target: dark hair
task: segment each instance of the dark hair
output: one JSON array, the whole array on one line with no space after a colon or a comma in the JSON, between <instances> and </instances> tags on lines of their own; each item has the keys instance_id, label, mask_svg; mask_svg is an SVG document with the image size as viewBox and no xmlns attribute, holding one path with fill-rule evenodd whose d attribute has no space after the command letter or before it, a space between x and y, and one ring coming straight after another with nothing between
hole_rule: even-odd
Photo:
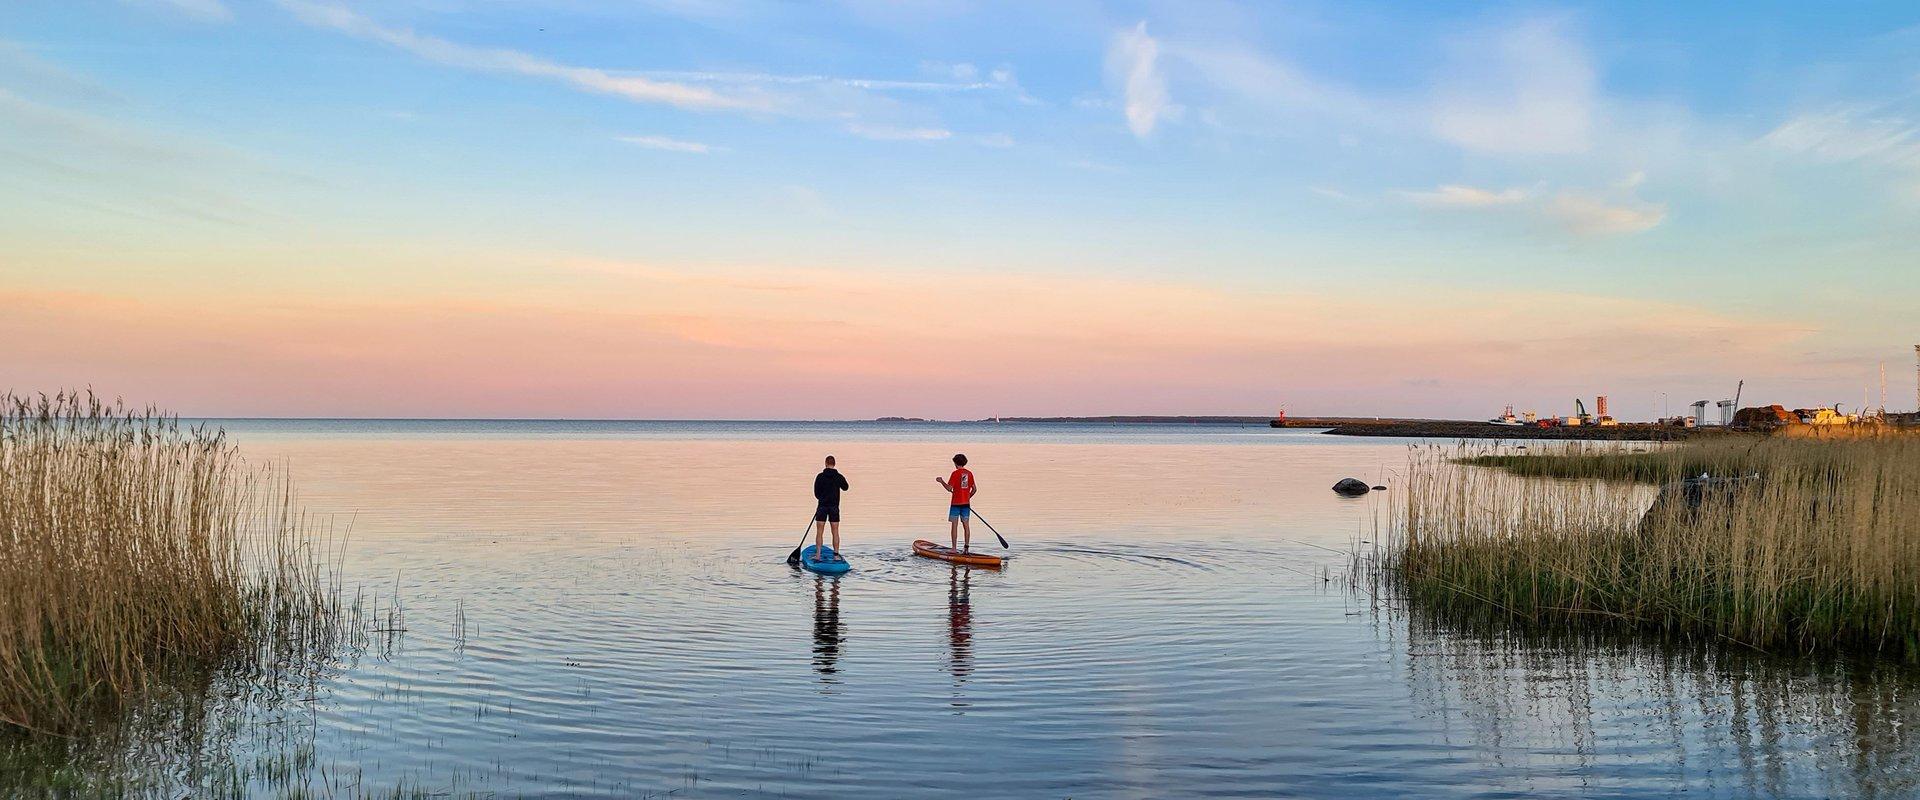
<instances>
[{"instance_id":1,"label":"dark hair","mask_svg":"<svg viewBox=\"0 0 1920 800\"><path fill-rule=\"evenodd\" d=\"M825 458L825 464L828 466L834 466L836 462L834 455L827 455Z\"/></svg>"},{"instance_id":2,"label":"dark hair","mask_svg":"<svg viewBox=\"0 0 1920 800\"><path fill-rule=\"evenodd\" d=\"M957 466L964 467L968 462L967 457L963 454L957 454L953 456L952 462Z\"/></svg>"}]
</instances>

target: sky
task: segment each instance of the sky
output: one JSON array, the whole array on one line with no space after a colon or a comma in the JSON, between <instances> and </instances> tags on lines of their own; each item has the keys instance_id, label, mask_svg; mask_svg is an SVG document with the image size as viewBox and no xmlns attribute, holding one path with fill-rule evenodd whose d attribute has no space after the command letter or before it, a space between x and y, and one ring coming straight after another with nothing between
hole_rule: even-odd
<instances>
[{"instance_id":1,"label":"sky","mask_svg":"<svg viewBox=\"0 0 1920 800\"><path fill-rule=\"evenodd\" d=\"M1743 388L1742 404L1879 406L1882 362L1890 409L1913 409L1920 300L1920 8L1911 3L1499 3L628 0L19 0L0 6L0 388L29 393L77 386L190 415L786 419L1114 414L1254 414L1491 417L1507 404L1552 415L1604 393L1621 419L1646 419Z\"/></svg>"}]
</instances>

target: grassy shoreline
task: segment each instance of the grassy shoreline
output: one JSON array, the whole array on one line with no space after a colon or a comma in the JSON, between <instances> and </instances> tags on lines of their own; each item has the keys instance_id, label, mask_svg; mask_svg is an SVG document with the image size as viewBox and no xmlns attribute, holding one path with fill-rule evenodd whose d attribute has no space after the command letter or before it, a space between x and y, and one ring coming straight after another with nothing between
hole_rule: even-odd
<instances>
[{"instance_id":1,"label":"grassy shoreline","mask_svg":"<svg viewBox=\"0 0 1920 800\"><path fill-rule=\"evenodd\" d=\"M1581 445L1536 455L1416 448L1402 500L1378 565L1380 579L1423 611L1490 616L1554 628L1622 627L1774 650L1871 652L1920 661L1920 436L1890 435L1836 439L1757 437L1701 440L1637 453ZM1701 473L1759 478L1718 484L1692 504L1664 485Z\"/></svg>"},{"instance_id":2,"label":"grassy shoreline","mask_svg":"<svg viewBox=\"0 0 1920 800\"><path fill-rule=\"evenodd\" d=\"M108 730L142 701L210 683L217 674L250 674L337 639L344 615L323 542L310 518L296 506L283 475L247 464L219 430L181 427L177 419L151 409L135 411L88 394L64 393L49 397L0 396L0 733L77 737Z\"/></svg>"}]
</instances>

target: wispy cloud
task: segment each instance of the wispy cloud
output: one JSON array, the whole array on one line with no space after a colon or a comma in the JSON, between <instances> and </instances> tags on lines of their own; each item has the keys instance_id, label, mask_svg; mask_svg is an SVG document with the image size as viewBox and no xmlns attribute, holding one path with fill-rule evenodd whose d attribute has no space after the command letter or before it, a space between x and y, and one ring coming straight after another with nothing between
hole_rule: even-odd
<instances>
[{"instance_id":1,"label":"wispy cloud","mask_svg":"<svg viewBox=\"0 0 1920 800\"><path fill-rule=\"evenodd\" d=\"M1597 71L1586 49L1569 35L1564 21L1535 19L1483 36L1470 37L1454 42L1454 62L1435 90L1432 127L1437 136L1471 150L1526 155L1581 153L1591 148L1597 101Z\"/></svg>"},{"instance_id":2,"label":"wispy cloud","mask_svg":"<svg viewBox=\"0 0 1920 800\"><path fill-rule=\"evenodd\" d=\"M1901 116L1880 114L1869 108L1859 106L1838 108L1795 116L1762 137L1762 144L1783 152L1798 154L1829 163L1864 162L1906 169L1920 169L1920 124Z\"/></svg>"},{"instance_id":3,"label":"wispy cloud","mask_svg":"<svg viewBox=\"0 0 1920 800\"><path fill-rule=\"evenodd\" d=\"M1420 206L1432 208L1483 208L1514 205L1525 201L1529 198L1526 191L1516 187L1503 190L1492 190L1470 186L1449 184L1440 186L1432 190L1403 190L1396 192L1398 196Z\"/></svg>"},{"instance_id":4,"label":"wispy cloud","mask_svg":"<svg viewBox=\"0 0 1920 800\"><path fill-rule=\"evenodd\" d=\"M1543 212L1576 234L1597 237L1635 234L1647 231L1661 224L1667 215L1665 205L1633 201L1610 201L1587 194L1575 192L1561 192L1543 206Z\"/></svg>"},{"instance_id":5,"label":"wispy cloud","mask_svg":"<svg viewBox=\"0 0 1920 800\"><path fill-rule=\"evenodd\" d=\"M30 180L49 188L32 196L33 202L63 203L147 219L163 216L230 225L258 217L259 210L240 198L258 190L257 184L243 189L235 184L267 176L271 172L248 156L217 146L161 134L117 120L31 100L0 87L0 145L16 152L0 162L0 179Z\"/></svg>"},{"instance_id":6,"label":"wispy cloud","mask_svg":"<svg viewBox=\"0 0 1920 800\"><path fill-rule=\"evenodd\" d=\"M927 127L906 127L860 123L853 123L846 126L846 131L863 138L881 141L937 141L949 139L953 136L951 131L943 128Z\"/></svg>"},{"instance_id":7,"label":"wispy cloud","mask_svg":"<svg viewBox=\"0 0 1920 800\"><path fill-rule=\"evenodd\" d=\"M1361 123L1375 129L1385 126L1401 127L1404 123L1394 117L1404 115L1391 110L1392 103L1368 96L1310 72L1286 60L1243 43L1231 41L1170 41L1163 43L1163 56L1189 67L1209 84L1226 91L1228 96L1265 112L1281 111L1323 115L1340 122Z\"/></svg>"},{"instance_id":8,"label":"wispy cloud","mask_svg":"<svg viewBox=\"0 0 1920 800\"><path fill-rule=\"evenodd\" d=\"M707 154L720 149L704 143L651 135L628 135L614 137L617 141L648 149L682 153Z\"/></svg>"},{"instance_id":9,"label":"wispy cloud","mask_svg":"<svg viewBox=\"0 0 1920 800\"><path fill-rule=\"evenodd\" d=\"M224 22L233 19L232 12L219 0L121 0L134 5L163 7L203 21L216 22Z\"/></svg>"},{"instance_id":10,"label":"wispy cloud","mask_svg":"<svg viewBox=\"0 0 1920 800\"><path fill-rule=\"evenodd\" d=\"M1146 21L1142 21L1135 27L1115 34L1107 49L1106 66L1110 82L1118 84L1124 99L1124 109L1129 129L1140 139L1149 137L1162 117L1168 113L1171 103L1166 81L1158 63L1159 43L1147 33Z\"/></svg>"},{"instance_id":11,"label":"wispy cloud","mask_svg":"<svg viewBox=\"0 0 1920 800\"><path fill-rule=\"evenodd\" d=\"M1000 88L996 83L976 80L952 81L905 80L835 76L820 74L782 74L758 72L726 72L670 70L650 70L630 73L615 73L658 80L688 83L737 85L828 85L882 92L971 92Z\"/></svg>"},{"instance_id":12,"label":"wispy cloud","mask_svg":"<svg viewBox=\"0 0 1920 800\"><path fill-rule=\"evenodd\" d=\"M765 109L769 103L763 98L720 94L710 89L635 75L618 75L603 69L563 64L516 50L470 46L408 30L383 26L355 12L339 6L302 0L275 0L307 25L337 30L350 35L391 46L430 61L464 69L515 74L557 81L584 91L610 95L636 102L664 104L694 109Z\"/></svg>"},{"instance_id":13,"label":"wispy cloud","mask_svg":"<svg viewBox=\"0 0 1920 800\"><path fill-rule=\"evenodd\" d=\"M1640 183L1635 179L1629 186L1616 188L1611 197L1592 192L1565 190L1548 196L1517 187L1497 190L1463 185L1443 185L1431 190L1403 190L1393 193L1403 200L1425 208L1471 211L1501 211L1520 214L1547 221L1569 233L1585 237L1619 236L1644 232L1661 224L1667 215L1665 205L1641 201L1626 190Z\"/></svg>"}]
</instances>

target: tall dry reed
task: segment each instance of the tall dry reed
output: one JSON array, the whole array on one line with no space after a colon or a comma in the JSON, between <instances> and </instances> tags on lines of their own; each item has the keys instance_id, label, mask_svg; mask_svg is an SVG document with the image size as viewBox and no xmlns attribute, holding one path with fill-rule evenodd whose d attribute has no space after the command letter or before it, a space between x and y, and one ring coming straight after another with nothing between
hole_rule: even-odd
<instances>
[{"instance_id":1,"label":"tall dry reed","mask_svg":"<svg viewBox=\"0 0 1920 800\"><path fill-rule=\"evenodd\" d=\"M1382 561L1385 578L1422 609L1478 614L1553 626L1616 625L1774 649L1858 649L1920 660L1920 436L1885 435L1842 438L1747 437L1697 442L1640 453L1577 447L1531 456L1425 448L1415 451L1405 492ZM1655 504L1656 486L1703 472L1719 476L1758 476L1709 490L1696 508L1670 494Z\"/></svg>"},{"instance_id":2,"label":"tall dry reed","mask_svg":"<svg viewBox=\"0 0 1920 800\"><path fill-rule=\"evenodd\" d=\"M214 671L252 669L330 640L337 634L342 612L323 541L294 502L286 480L269 469L247 465L221 431L181 425L176 418L148 409L135 411L85 393L63 393L50 397L0 396L0 728L63 735L83 734L97 721L148 693L180 682L204 684Z\"/></svg>"}]
</instances>

